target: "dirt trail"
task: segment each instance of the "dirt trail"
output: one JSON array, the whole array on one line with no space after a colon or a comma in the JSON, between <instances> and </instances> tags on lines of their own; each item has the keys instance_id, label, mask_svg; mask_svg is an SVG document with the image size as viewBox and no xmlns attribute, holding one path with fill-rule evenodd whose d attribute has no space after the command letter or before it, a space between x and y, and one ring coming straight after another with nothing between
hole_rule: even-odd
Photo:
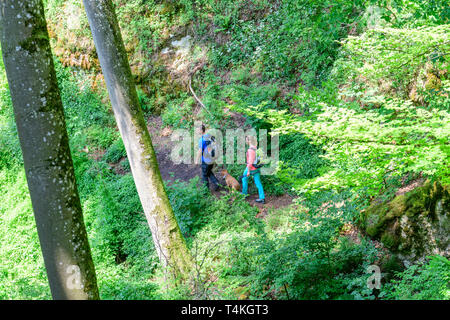
<instances>
[{"instance_id":1,"label":"dirt trail","mask_svg":"<svg viewBox=\"0 0 450 320\"><path fill-rule=\"evenodd\" d=\"M162 178L165 181L171 181L178 180L187 182L199 174L199 166L194 164L174 164L170 157L174 143L171 140L172 131L168 128L164 129L161 118L156 116L154 116L147 119L147 125L156 154Z\"/></svg>"},{"instance_id":2,"label":"dirt trail","mask_svg":"<svg viewBox=\"0 0 450 320\"><path fill-rule=\"evenodd\" d=\"M197 176L201 176L201 170L199 165L193 164L174 164L171 159L170 156L174 142L171 141L171 135L172 131L168 128L164 128L161 117L157 116L152 116L147 119L147 125L156 154L162 178L165 181L173 181L178 180L187 182L191 179ZM248 198L249 203L259 208L258 217L263 217L267 215L269 209L275 208L276 209L288 206L292 203L293 198L289 195L275 196L266 196L266 204L260 204L253 201L258 198L257 194L250 194ZM221 188L218 192L211 192L218 197L222 196L225 189ZM225 184L220 174L216 173L219 183Z\"/></svg>"}]
</instances>

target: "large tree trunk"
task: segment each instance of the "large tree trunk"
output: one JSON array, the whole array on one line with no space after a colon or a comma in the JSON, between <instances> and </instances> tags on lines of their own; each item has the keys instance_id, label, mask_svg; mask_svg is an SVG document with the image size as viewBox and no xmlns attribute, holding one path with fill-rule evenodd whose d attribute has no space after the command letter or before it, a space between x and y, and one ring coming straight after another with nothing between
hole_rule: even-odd
<instances>
[{"instance_id":1,"label":"large tree trunk","mask_svg":"<svg viewBox=\"0 0 450 320\"><path fill-rule=\"evenodd\" d=\"M39 237L52 295L54 299L99 299L94 266L84 224L80 201L77 189L67 133L62 103L56 77L49 41L44 12L44 8L41 0L1 0L0 5L0 27L2 52L14 108L14 112L24 161L24 165Z\"/></svg>"},{"instance_id":2,"label":"large tree trunk","mask_svg":"<svg viewBox=\"0 0 450 320\"><path fill-rule=\"evenodd\" d=\"M172 269L176 276L185 277L190 269L192 260L165 191L155 154L138 99L128 60L114 8L111 0L83 0L85 8L110 98L117 124L125 146L131 169L143 209L152 233L153 240L161 262Z\"/></svg>"}]
</instances>

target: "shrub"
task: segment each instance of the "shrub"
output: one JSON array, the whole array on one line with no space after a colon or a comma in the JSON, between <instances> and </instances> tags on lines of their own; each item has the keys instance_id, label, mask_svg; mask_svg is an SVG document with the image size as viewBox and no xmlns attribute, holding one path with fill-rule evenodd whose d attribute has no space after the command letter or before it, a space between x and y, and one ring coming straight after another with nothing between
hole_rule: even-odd
<instances>
[{"instance_id":1,"label":"shrub","mask_svg":"<svg viewBox=\"0 0 450 320\"><path fill-rule=\"evenodd\" d=\"M397 274L397 279L392 280L391 283L386 286L384 293L388 299L413 300L450 300L450 259L437 255L429 257L428 261L416 265L412 265L404 271Z\"/></svg>"},{"instance_id":2,"label":"shrub","mask_svg":"<svg viewBox=\"0 0 450 320\"><path fill-rule=\"evenodd\" d=\"M0 63L0 170L3 168L9 168L22 162L22 154L18 137L17 136L17 131L13 113L13 109L5 72L3 65L3 63Z\"/></svg>"},{"instance_id":3,"label":"shrub","mask_svg":"<svg viewBox=\"0 0 450 320\"><path fill-rule=\"evenodd\" d=\"M182 98L171 101L167 108L163 111L162 116L162 120L164 124L177 128L188 128L192 125L193 121L192 109L195 104L195 100L191 97L184 95Z\"/></svg>"},{"instance_id":4,"label":"shrub","mask_svg":"<svg viewBox=\"0 0 450 320\"><path fill-rule=\"evenodd\" d=\"M202 1L197 2L196 10L191 14L195 20L217 25L213 36L217 35L226 36L229 40L223 43L216 40L211 49L210 59L218 69L226 69L233 65L246 64L252 66L259 66L264 81L271 81L281 79L294 83L300 79L309 86L319 83L325 79L340 46L336 41L346 36L352 27L357 28L364 23L361 14L365 7L365 2L340 0L332 3L307 0L287 0L277 4L263 1L253 1L250 5L244 1L222 1L218 2ZM184 1L185 8L193 7ZM197 32L201 32L200 27Z\"/></svg>"},{"instance_id":5,"label":"shrub","mask_svg":"<svg viewBox=\"0 0 450 320\"><path fill-rule=\"evenodd\" d=\"M115 163L119 162L120 159L127 156L126 153L125 147L124 147L122 139L118 138L108 149L104 156L103 155L103 160L110 163Z\"/></svg>"},{"instance_id":6,"label":"shrub","mask_svg":"<svg viewBox=\"0 0 450 320\"><path fill-rule=\"evenodd\" d=\"M172 183L166 184L166 188L169 199L181 230L185 237L190 237L198 231L198 230L205 222L206 215L205 210L209 203L213 201L213 198L209 195L207 191L200 187L200 181L199 177L195 177L187 183L177 180Z\"/></svg>"},{"instance_id":7,"label":"shrub","mask_svg":"<svg viewBox=\"0 0 450 320\"><path fill-rule=\"evenodd\" d=\"M328 163L321 157L325 152L319 147L313 144L312 141L302 134L291 134L289 135L280 135L280 160L282 163L278 172L278 177L283 181L288 182L294 180L307 179L311 179L315 177L319 174L319 169ZM292 175L293 171L296 174Z\"/></svg>"},{"instance_id":8,"label":"shrub","mask_svg":"<svg viewBox=\"0 0 450 320\"><path fill-rule=\"evenodd\" d=\"M310 208L309 213L303 209L292 209L289 215L291 223L288 227L283 227L284 233L268 228L276 223L276 218L267 217L266 233L258 233L258 236L235 239L231 242L232 248L229 257L231 266L225 270L224 276L233 276L251 290L251 297L258 299L264 298L271 299L375 299L375 293L368 289L366 284L367 278L366 269L368 265L373 264L376 258L377 250L371 242L361 238L361 243L355 243L344 236L340 236L340 231L344 224L353 214L353 209L351 205L345 205L339 209L331 207L327 208L325 216L323 207Z\"/></svg>"}]
</instances>

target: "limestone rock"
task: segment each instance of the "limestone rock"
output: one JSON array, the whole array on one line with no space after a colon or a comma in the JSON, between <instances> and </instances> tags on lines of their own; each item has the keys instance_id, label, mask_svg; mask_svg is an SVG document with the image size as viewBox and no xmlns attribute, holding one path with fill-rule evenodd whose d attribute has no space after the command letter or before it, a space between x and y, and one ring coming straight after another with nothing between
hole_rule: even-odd
<instances>
[{"instance_id":1,"label":"limestone rock","mask_svg":"<svg viewBox=\"0 0 450 320\"><path fill-rule=\"evenodd\" d=\"M392 201L373 204L361 214L362 227L368 235L379 240L402 260L405 265L422 260L428 255L435 254L450 256L450 201L449 186L444 187L437 182L428 181L422 186L401 195L397 195Z\"/></svg>"}]
</instances>

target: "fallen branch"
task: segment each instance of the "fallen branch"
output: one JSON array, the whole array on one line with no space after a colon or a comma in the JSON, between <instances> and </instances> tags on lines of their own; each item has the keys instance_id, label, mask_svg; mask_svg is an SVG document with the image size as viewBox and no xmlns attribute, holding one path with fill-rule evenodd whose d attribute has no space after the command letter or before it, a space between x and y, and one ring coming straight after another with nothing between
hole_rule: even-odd
<instances>
[{"instance_id":1,"label":"fallen branch","mask_svg":"<svg viewBox=\"0 0 450 320\"><path fill-rule=\"evenodd\" d=\"M191 73L189 79L189 88L193 96L198 103L212 116L212 114L208 109L198 97L194 91L191 84L192 83L192 79L195 73L202 68L206 63L204 62L202 63L194 68L194 69Z\"/></svg>"}]
</instances>

